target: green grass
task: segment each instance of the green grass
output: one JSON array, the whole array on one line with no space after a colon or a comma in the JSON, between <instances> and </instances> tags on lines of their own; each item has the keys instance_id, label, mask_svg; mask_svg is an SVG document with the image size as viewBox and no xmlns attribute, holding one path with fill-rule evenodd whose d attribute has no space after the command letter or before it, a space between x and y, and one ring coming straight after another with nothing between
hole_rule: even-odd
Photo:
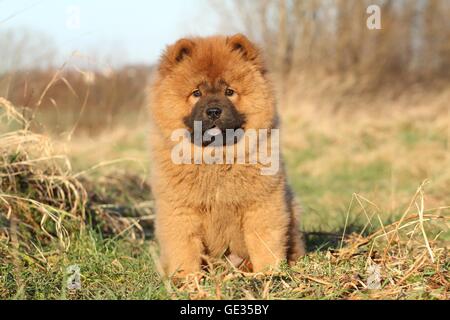
<instances>
[{"instance_id":1,"label":"green grass","mask_svg":"<svg viewBox=\"0 0 450 320\"><path fill-rule=\"evenodd\" d=\"M78 236L68 252L60 252L57 247L51 249L46 256L46 262L43 266L41 261L33 263L22 261L3 264L0 268L1 279L0 286L0 295L4 298L11 297L17 299L162 299L170 297L162 289L160 278L155 271L154 264L148 250L144 249L150 245L133 243L123 240L103 239L97 231L89 230L86 234ZM68 279L67 268L72 265L77 265L81 268L83 290L70 292L66 284Z\"/></svg>"},{"instance_id":2,"label":"green grass","mask_svg":"<svg viewBox=\"0 0 450 320\"><path fill-rule=\"evenodd\" d=\"M57 248L46 253L46 264L22 260L14 262L4 263L0 266L0 297L18 299L185 299L246 299L250 298L267 299L335 299L350 298L357 299L374 298L377 294L377 290L366 290L361 283L367 280L365 248L351 258L338 259L326 251L313 252L301 260L292 268L285 267L278 273L262 277L247 276L220 265L210 272L198 285L191 283L180 289L163 281L155 270L155 263L148 250L155 245L149 242L135 243L122 239L104 239L96 232L90 231L75 240L70 250L66 253L59 252ZM437 274L435 268L428 266L421 273L408 279L405 285L410 286L415 290L390 289L389 295L381 290L379 298L429 299L443 298L446 288L436 285L444 274ZM78 265L81 270L82 289L77 291L67 291L67 268L72 265ZM390 287L388 282L400 279L399 272L411 267L416 262L412 258L401 267L384 271L385 286ZM449 265L448 260L443 268L448 270Z\"/></svg>"}]
</instances>

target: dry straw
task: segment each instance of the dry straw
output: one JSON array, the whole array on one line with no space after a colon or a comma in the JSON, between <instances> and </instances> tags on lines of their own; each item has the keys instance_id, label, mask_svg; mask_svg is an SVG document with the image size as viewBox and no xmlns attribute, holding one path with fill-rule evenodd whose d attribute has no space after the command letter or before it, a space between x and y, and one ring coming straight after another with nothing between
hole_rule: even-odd
<instances>
[{"instance_id":1,"label":"dry straw","mask_svg":"<svg viewBox=\"0 0 450 320\"><path fill-rule=\"evenodd\" d=\"M119 189L124 183L119 176L112 180L105 176L93 183L86 177L88 173L103 166L99 165L92 169L77 174L73 172L69 158L65 154L55 154L51 139L47 136L34 133L30 129L30 123L24 115L26 111L21 112L7 100L0 97L0 160L0 219L5 219L7 225L0 230L7 243L29 250L30 242L47 243L56 239L64 252L69 249L72 236L83 231L88 220L100 225L105 232L130 239L143 239L145 235L141 223L153 219L152 202L145 203L141 201L132 208L133 216L123 216L112 199L107 199L94 188L99 185L104 185L111 189ZM126 176L122 178L137 184L136 177Z\"/></svg>"},{"instance_id":2,"label":"dry straw","mask_svg":"<svg viewBox=\"0 0 450 320\"><path fill-rule=\"evenodd\" d=\"M23 239L30 235L40 241L58 239L61 248L66 251L70 245L70 232L67 228L83 229L85 218L85 209L87 194L80 182L71 176L71 167L69 159L64 155L54 154L51 142L48 137L34 133L29 130L30 122L6 99L0 97L0 119L6 131L0 134L0 203L3 215L10 223L9 232L12 238Z\"/></svg>"}]
</instances>

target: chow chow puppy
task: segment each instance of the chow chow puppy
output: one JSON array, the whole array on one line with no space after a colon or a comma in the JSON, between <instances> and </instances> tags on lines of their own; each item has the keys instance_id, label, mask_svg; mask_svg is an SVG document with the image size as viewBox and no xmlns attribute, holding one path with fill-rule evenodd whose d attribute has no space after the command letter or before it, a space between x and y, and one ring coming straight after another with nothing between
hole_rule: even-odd
<instances>
[{"instance_id":1,"label":"chow chow puppy","mask_svg":"<svg viewBox=\"0 0 450 320\"><path fill-rule=\"evenodd\" d=\"M174 163L173 150L177 143L173 138L173 133L180 129L193 133L196 121L202 125L201 134L213 136L223 135L230 130L266 129L269 134L279 126L273 91L259 49L243 35L239 34L230 37L220 36L201 38L182 39L167 48L161 59L150 93L152 168L152 186L156 202L156 236L159 243L162 267L167 276L183 277L200 271L206 259L226 256L239 257L250 264L254 273L277 267L283 259L294 263L304 252L304 245L297 221L298 211L282 168L274 174L261 174L262 163L243 164L229 163L209 164L193 162ZM209 148L202 139L200 144L192 140L189 148L203 151ZM234 139L231 148L245 142Z\"/></svg>"}]
</instances>

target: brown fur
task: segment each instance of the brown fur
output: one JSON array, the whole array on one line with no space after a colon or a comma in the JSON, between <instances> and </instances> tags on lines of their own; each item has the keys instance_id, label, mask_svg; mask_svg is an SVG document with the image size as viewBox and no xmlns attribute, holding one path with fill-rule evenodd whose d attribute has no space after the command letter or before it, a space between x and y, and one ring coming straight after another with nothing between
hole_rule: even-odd
<instances>
[{"instance_id":1,"label":"brown fur","mask_svg":"<svg viewBox=\"0 0 450 320\"><path fill-rule=\"evenodd\" d=\"M156 199L157 212L156 233L161 249L161 260L166 274L181 276L200 271L203 257L222 257L226 252L251 261L254 271L258 272L270 267L275 267L283 260L295 261L305 252L296 217L298 213L283 170L273 176L262 176L258 165L175 165L171 159L171 152L175 143L169 140L173 131L185 127L182 120L189 114L194 102L190 99L192 91L202 83L215 83L220 80L226 81L237 93L233 101L239 112L246 116L245 129L276 128L278 123L272 87L266 76L264 66L258 49L242 34L231 37L218 37L183 39L168 48L161 60L157 76L152 87L151 102L152 128L151 132L152 158L152 185Z\"/></svg>"}]
</instances>

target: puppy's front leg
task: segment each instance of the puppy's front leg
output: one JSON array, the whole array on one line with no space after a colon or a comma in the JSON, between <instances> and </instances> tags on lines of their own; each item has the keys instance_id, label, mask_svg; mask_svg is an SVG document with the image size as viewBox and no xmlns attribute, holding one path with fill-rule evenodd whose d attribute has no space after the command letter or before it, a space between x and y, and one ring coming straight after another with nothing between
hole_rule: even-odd
<instances>
[{"instance_id":1,"label":"puppy's front leg","mask_svg":"<svg viewBox=\"0 0 450 320\"><path fill-rule=\"evenodd\" d=\"M158 209L156 221L156 235L160 245L161 255L161 262L166 276L180 278L201 271L201 257L204 249L200 235L201 222L199 217L194 210L187 208L174 209L167 206L162 206Z\"/></svg>"},{"instance_id":2,"label":"puppy's front leg","mask_svg":"<svg viewBox=\"0 0 450 320\"><path fill-rule=\"evenodd\" d=\"M244 217L244 238L253 268L253 272L260 272L272 268L278 267L281 261L286 259L287 251L287 232L289 224L289 220L288 215L280 210L276 210L269 205L266 207L253 210L246 213Z\"/></svg>"}]
</instances>

